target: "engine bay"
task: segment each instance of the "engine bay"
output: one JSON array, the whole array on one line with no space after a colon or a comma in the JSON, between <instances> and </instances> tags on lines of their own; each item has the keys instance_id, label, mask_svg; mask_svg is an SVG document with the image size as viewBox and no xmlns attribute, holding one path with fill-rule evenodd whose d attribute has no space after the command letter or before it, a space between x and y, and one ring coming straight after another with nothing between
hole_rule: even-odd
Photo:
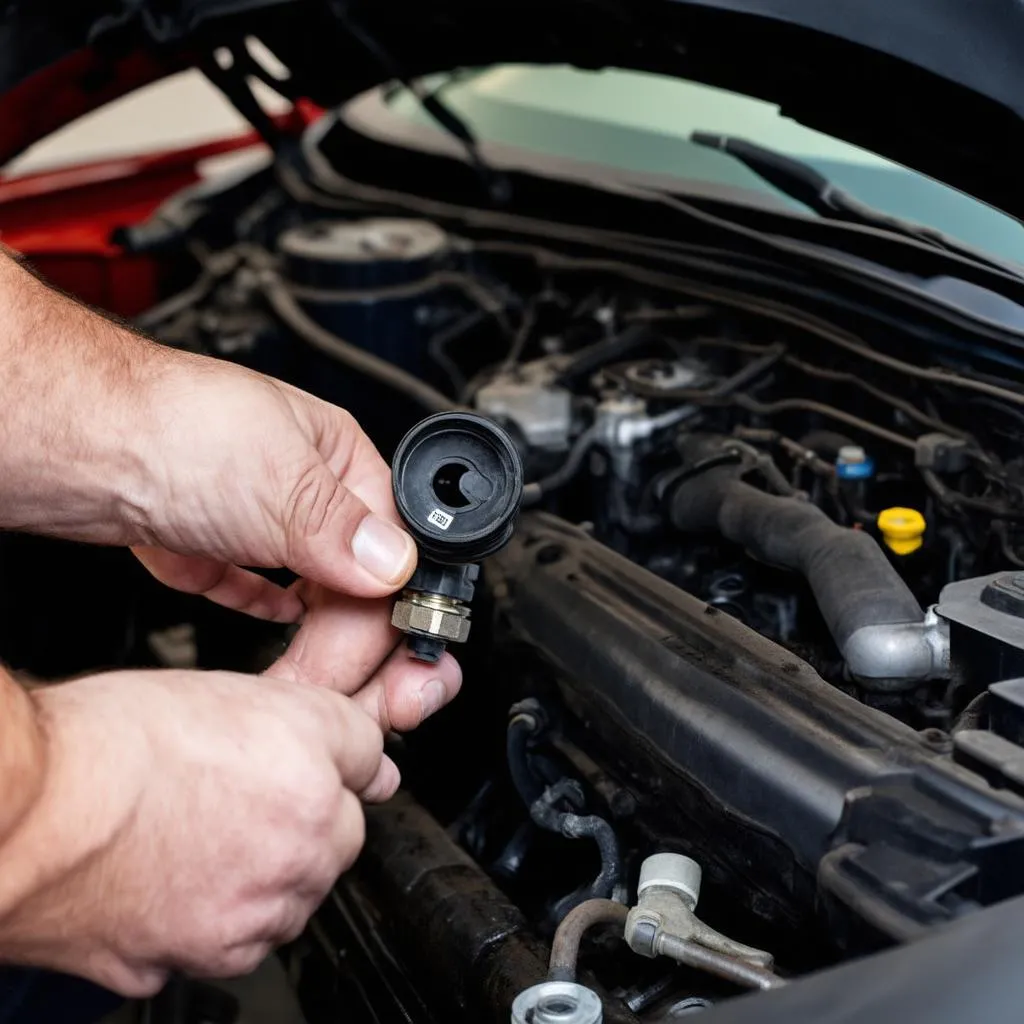
<instances>
[{"instance_id":1,"label":"engine bay","mask_svg":"<svg viewBox=\"0 0 1024 1024\"><path fill-rule=\"evenodd\" d=\"M564 1011L510 1008L552 968L550 981L599 992L607 1021L668 1021L901 942L1024 892L1018 848L1024 836L1024 681L1024 363L1012 344L958 310L872 272L881 259L919 276L963 276L982 289L997 272L950 253L814 224L799 241L781 235L775 213L730 211L650 189L480 167L364 138L339 113L327 115L263 167L187 189L117 236L129 253L160 253L167 266L164 298L134 323L162 343L239 362L350 409L389 459L406 430L427 412L471 410L503 428L525 467L524 510L508 547L484 561L462 660L467 691L437 722L392 743L407 788L393 803L370 811L367 851L285 959L310 1020L479 1020L585 1021ZM126 661L248 669L263 667L286 634L154 589L122 563L102 563L131 596L104 631L76 610L94 664ZM470 501L457 473L433 480L438 506L453 514ZM24 667L44 675L67 667L37 657L23 637ZM15 577L27 543L8 539L5 555ZM516 201L488 205L478 197L497 188Z\"/></svg>"}]
</instances>

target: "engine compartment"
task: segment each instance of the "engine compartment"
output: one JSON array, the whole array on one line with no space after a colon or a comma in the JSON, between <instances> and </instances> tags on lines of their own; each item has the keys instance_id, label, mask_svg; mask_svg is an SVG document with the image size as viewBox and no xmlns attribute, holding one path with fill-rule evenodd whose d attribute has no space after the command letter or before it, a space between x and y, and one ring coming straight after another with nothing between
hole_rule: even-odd
<instances>
[{"instance_id":1,"label":"engine compartment","mask_svg":"<svg viewBox=\"0 0 1024 1024\"><path fill-rule=\"evenodd\" d=\"M1014 345L953 308L858 270L882 255L921 275L956 272L953 257L901 250L890 241L809 228L800 246L780 245L774 213L730 211L643 189L501 171L515 203L486 204L472 166L362 137L338 115L328 115L264 168L180 191L144 222L122 225L116 238L132 254L161 254L165 297L134 322L161 342L250 365L352 410L386 456L425 410L470 408L502 425L525 463L527 506L509 548L485 562L463 660L468 687L455 707L415 735L392 738L408 792L369 815L368 850L299 942L284 953L310 1021L404 1019L508 1020L514 997L545 977L549 943L567 914L595 899L632 907L645 858L666 852L691 858L704 871L699 919L735 949L768 950L783 981L903 941L1024 892L1018 847L1024 839L1024 688L1016 678L1024 649L1024 365ZM286 634L157 589L108 552L101 564L128 597L83 659L253 669L265 665ZM607 1021L673 1020L763 985L672 958L637 956L606 928L582 943L579 976L603 995ZM43 675L69 670L22 638L18 665ZM4 539L12 579L44 542ZM458 509L461 493L444 482L435 489L442 507ZM82 633L94 625L76 608Z\"/></svg>"}]
</instances>

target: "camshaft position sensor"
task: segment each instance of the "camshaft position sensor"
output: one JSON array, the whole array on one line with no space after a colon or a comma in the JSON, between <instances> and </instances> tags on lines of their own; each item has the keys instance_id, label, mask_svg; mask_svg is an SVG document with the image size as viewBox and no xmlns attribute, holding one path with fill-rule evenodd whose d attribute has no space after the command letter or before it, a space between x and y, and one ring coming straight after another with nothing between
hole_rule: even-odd
<instances>
[{"instance_id":1,"label":"camshaft position sensor","mask_svg":"<svg viewBox=\"0 0 1024 1024\"><path fill-rule=\"evenodd\" d=\"M478 562L503 548L511 538L522 497L523 469L519 453L506 433L488 419L471 413L453 412L432 415L412 428L400 442L393 460L393 488L397 509L420 549L418 568L395 604L391 623L407 634L410 652L421 661L436 662L449 642L465 642L470 632L469 609L479 571Z\"/></svg>"}]
</instances>

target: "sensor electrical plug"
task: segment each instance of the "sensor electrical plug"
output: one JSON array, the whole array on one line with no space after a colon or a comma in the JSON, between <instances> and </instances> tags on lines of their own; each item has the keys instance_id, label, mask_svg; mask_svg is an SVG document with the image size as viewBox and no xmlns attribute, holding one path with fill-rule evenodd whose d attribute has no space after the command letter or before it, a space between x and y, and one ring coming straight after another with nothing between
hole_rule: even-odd
<instances>
[{"instance_id":1,"label":"sensor electrical plug","mask_svg":"<svg viewBox=\"0 0 1024 1024\"><path fill-rule=\"evenodd\" d=\"M510 437L492 421L470 412L443 412L422 420L405 435L395 452L392 468L394 498L400 515L418 545L420 556L417 570L395 604L391 623L407 634L410 652L421 661L436 662L449 642L465 642L470 632L469 609L479 572L479 561L502 549L511 538L523 493L523 469L520 456Z\"/></svg>"}]
</instances>

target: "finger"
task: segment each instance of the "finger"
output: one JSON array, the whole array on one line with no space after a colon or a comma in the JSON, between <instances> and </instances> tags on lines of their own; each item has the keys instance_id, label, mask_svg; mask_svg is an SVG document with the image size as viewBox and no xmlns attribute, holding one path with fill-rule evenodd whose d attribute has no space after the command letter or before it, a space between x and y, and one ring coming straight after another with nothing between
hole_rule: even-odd
<instances>
[{"instance_id":1,"label":"finger","mask_svg":"<svg viewBox=\"0 0 1024 1024\"><path fill-rule=\"evenodd\" d=\"M360 794L360 798L366 803L382 803L391 798L400 786L401 776L398 767L390 757L384 755L376 775L370 783Z\"/></svg>"},{"instance_id":2,"label":"finger","mask_svg":"<svg viewBox=\"0 0 1024 1024\"><path fill-rule=\"evenodd\" d=\"M453 699L461 688L462 676L461 668L450 653L445 652L435 665L414 660L404 645L396 649L364 687L355 693L353 698L377 723L383 733L409 731L419 726L425 719L439 710Z\"/></svg>"},{"instance_id":3,"label":"finger","mask_svg":"<svg viewBox=\"0 0 1024 1024\"><path fill-rule=\"evenodd\" d=\"M272 952L278 942L274 941L255 941L223 950L211 958L198 961L187 960L179 965L190 977L219 979L244 977L254 972Z\"/></svg>"},{"instance_id":4,"label":"finger","mask_svg":"<svg viewBox=\"0 0 1024 1024\"><path fill-rule=\"evenodd\" d=\"M307 426L317 449L333 475L355 494L376 514L397 525L401 525L392 494L390 469L372 442L352 415L345 410L290 386L285 386L287 395L295 413Z\"/></svg>"},{"instance_id":5,"label":"finger","mask_svg":"<svg viewBox=\"0 0 1024 1024\"><path fill-rule=\"evenodd\" d=\"M364 598L382 597L400 588L412 576L416 563L416 547L410 535L391 521L373 512L354 490L342 484L325 462L318 462L308 468L288 500L284 514L286 565L296 573L336 591Z\"/></svg>"},{"instance_id":6,"label":"finger","mask_svg":"<svg viewBox=\"0 0 1024 1024\"><path fill-rule=\"evenodd\" d=\"M316 860L303 882L293 890L294 903L284 919L291 922L305 921L313 912L342 873L350 868L357 858L365 839L365 818L363 804L359 797L348 789L343 789L334 816L330 834L326 841L318 843L313 853ZM275 928L281 920L275 919Z\"/></svg>"},{"instance_id":7,"label":"finger","mask_svg":"<svg viewBox=\"0 0 1024 1024\"><path fill-rule=\"evenodd\" d=\"M354 864L365 842L366 829L365 816L361 802L353 792L345 791L339 806L334 833L330 846L333 855L329 873L333 876L331 884Z\"/></svg>"},{"instance_id":8,"label":"finger","mask_svg":"<svg viewBox=\"0 0 1024 1024\"><path fill-rule=\"evenodd\" d=\"M306 597L311 606L301 628L285 653L268 671L267 675L329 687L339 693L354 695L361 707L375 718L383 731L409 731L454 697L461 685L461 668L447 652L435 666L413 659L401 642L401 635L390 624L390 601L367 602L338 595L320 593Z\"/></svg>"},{"instance_id":9,"label":"finger","mask_svg":"<svg viewBox=\"0 0 1024 1024\"><path fill-rule=\"evenodd\" d=\"M83 976L129 999L147 999L160 992L169 978L169 973L166 969L137 961L127 961L109 954L98 953L84 966L79 958L70 958L68 963L62 963L64 957L59 957L50 967Z\"/></svg>"},{"instance_id":10,"label":"finger","mask_svg":"<svg viewBox=\"0 0 1024 1024\"><path fill-rule=\"evenodd\" d=\"M134 546L132 552L154 577L171 588L190 594L201 595L218 604L259 618L277 622L296 622L302 617L305 607L296 589L282 587L253 572L231 564L197 556L180 555L159 547Z\"/></svg>"},{"instance_id":11,"label":"finger","mask_svg":"<svg viewBox=\"0 0 1024 1024\"><path fill-rule=\"evenodd\" d=\"M400 635L390 624L391 603L388 599L363 600L329 592L318 587L302 590L308 610L302 625L284 654L268 671L269 675L327 687L338 693L350 695L357 691L373 674L398 643Z\"/></svg>"},{"instance_id":12,"label":"finger","mask_svg":"<svg viewBox=\"0 0 1024 1024\"><path fill-rule=\"evenodd\" d=\"M329 749L340 775L342 785L355 793L363 792L377 776L383 756L383 734L374 719L349 698L319 687L308 687L309 693L318 695L322 717L322 725Z\"/></svg>"}]
</instances>

